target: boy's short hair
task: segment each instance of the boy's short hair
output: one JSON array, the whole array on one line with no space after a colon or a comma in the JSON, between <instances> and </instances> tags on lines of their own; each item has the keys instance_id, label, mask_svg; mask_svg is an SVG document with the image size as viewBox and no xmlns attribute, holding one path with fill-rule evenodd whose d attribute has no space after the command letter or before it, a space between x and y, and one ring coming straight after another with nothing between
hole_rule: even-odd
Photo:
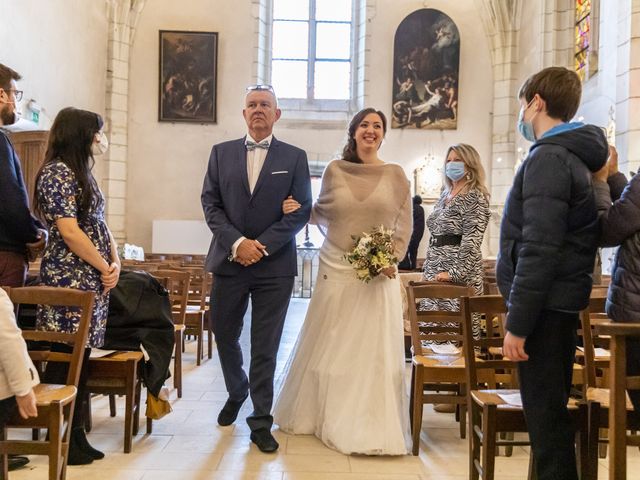
<instances>
[{"instance_id":1,"label":"boy's short hair","mask_svg":"<svg viewBox=\"0 0 640 480\"><path fill-rule=\"evenodd\" d=\"M550 117L567 122L574 116L578 109L580 103L582 88L581 80L577 74L573 71L563 67L548 67L529 77L521 86L518 94L518 98L524 98L528 104L537 93L546 103L546 107L547 113Z\"/></svg>"},{"instance_id":2,"label":"boy's short hair","mask_svg":"<svg viewBox=\"0 0 640 480\"><path fill-rule=\"evenodd\" d=\"M21 79L21 75L14 70L8 67L1 63L0 64L0 88L5 89L3 90L8 90L10 87L11 80L15 80L17 81Z\"/></svg>"}]
</instances>

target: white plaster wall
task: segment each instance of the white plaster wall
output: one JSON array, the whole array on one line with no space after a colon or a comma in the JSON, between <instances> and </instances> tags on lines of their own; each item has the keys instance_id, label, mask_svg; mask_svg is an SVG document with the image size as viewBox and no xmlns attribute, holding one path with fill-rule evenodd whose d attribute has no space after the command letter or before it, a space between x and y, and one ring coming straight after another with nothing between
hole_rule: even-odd
<instances>
[{"instance_id":1,"label":"white plaster wall","mask_svg":"<svg viewBox=\"0 0 640 480\"><path fill-rule=\"evenodd\" d=\"M253 82L253 37L255 28L251 3L247 0L232 2L209 0L190 0L186 5L167 0L155 0L146 6L137 28L131 53L129 104L129 146L126 231L128 241L151 248L152 220L198 220L203 218L199 195L210 149L214 143L241 137L246 132L241 113L245 85ZM461 57L458 131L390 130L381 152L382 159L403 164L409 177L420 159L431 150L435 155L443 156L449 144L463 142L474 144L488 165L490 149L493 82L489 45L473 2L449 2L443 0L429 2L429 7L442 10L456 22L461 33ZM158 73L158 33L160 29L219 31L217 125L157 123ZM423 2L404 0L377 0L367 23L366 68L366 103L389 113L391 102L393 42L396 27L407 15L423 7ZM346 129L303 129L276 125L275 134L281 139L295 144L308 151L310 162L330 159L343 147Z\"/></svg>"},{"instance_id":2,"label":"white plaster wall","mask_svg":"<svg viewBox=\"0 0 640 480\"><path fill-rule=\"evenodd\" d=\"M52 121L59 110L69 105L94 111L104 113L107 55L108 22L106 2L102 0L3 0L0 4L0 43L1 47L0 62L18 71L24 77L18 87L24 91L23 105L30 99L35 99L44 109L44 113ZM47 128L46 119L41 119L41 124Z\"/></svg>"}]
</instances>

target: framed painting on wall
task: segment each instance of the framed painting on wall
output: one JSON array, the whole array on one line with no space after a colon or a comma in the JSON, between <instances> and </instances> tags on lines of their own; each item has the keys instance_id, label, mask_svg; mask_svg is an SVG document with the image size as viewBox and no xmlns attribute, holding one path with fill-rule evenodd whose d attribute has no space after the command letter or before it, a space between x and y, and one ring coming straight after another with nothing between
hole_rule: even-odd
<instances>
[{"instance_id":1,"label":"framed painting on wall","mask_svg":"<svg viewBox=\"0 0 640 480\"><path fill-rule=\"evenodd\" d=\"M450 17L439 10L424 8L411 13L401 22L396 31L394 44L392 128L439 129L457 129L460 46L460 35L457 27Z\"/></svg>"},{"instance_id":2,"label":"framed painting on wall","mask_svg":"<svg viewBox=\"0 0 640 480\"><path fill-rule=\"evenodd\" d=\"M218 32L200 32L159 30L159 100L158 121L170 122L216 123L217 46Z\"/></svg>"}]
</instances>

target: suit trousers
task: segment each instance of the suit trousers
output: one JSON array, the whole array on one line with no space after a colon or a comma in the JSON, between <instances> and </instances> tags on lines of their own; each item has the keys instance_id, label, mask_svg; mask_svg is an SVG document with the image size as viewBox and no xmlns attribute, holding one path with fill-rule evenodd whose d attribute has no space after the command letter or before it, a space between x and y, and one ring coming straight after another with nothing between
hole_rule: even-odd
<instances>
[{"instance_id":1,"label":"suit trousers","mask_svg":"<svg viewBox=\"0 0 640 480\"><path fill-rule=\"evenodd\" d=\"M577 338L578 313L543 310L538 319L534 330L526 339L525 348L530 360L518 364L520 384L524 412L539 480L578 480L577 474L575 444L575 428L567 408L570 390Z\"/></svg>"},{"instance_id":2,"label":"suit trousers","mask_svg":"<svg viewBox=\"0 0 640 480\"><path fill-rule=\"evenodd\" d=\"M293 287L294 276L260 278L251 274L251 267L246 267L240 274L233 276L214 275L214 279L211 296L211 322L227 390L231 401L240 401L250 394L254 409L246 421L252 431L262 429L270 429L273 423L271 412L273 402L274 378L277 355L285 319ZM248 378L243 368L243 356L239 341L243 326L244 317L247 310L249 298L251 298L251 357Z\"/></svg>"},{"instance_id":3,"label":"suit trousers","mask_svg":"<svg viewBox=\"0 0 640 480\"><path fill-rule=\"evenodd\" d=\"M27 268L27 263L25 255L16 252L8 251L0 251L0 287L4 286L13 287L23 287L26 278Z\"/></svg>"}]
</instances>

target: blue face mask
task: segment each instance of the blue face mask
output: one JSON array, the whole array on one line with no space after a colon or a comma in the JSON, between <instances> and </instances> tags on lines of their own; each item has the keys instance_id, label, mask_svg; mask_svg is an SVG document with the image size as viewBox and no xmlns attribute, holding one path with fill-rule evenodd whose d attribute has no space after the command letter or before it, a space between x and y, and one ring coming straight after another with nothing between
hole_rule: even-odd
<instances>
[{"instance_id":1,"label":"blue face mask","mask_svg":"<svg viewBox=\"0 0 640 480\"><path fill-rule=\"evenodd\" d=\"M448 162L445 166L445 174L451 181L455 182L461 179L465 174L465 167L464 162L460 161L454 161Z\"/></svg>"},{"instance_id":2,"label":"blue face mask","mask_svg":"<svg viewBox=\"0 0 640 480\"><path fill-rule=\"evenodd\" d=\"M524 121L524 113L529 107L532 103L534 99L525 107L520 110L517 127L519 132L527 141L534 142L536 139L535 132L531 121Z\"/></svg>"}]
</instances>

